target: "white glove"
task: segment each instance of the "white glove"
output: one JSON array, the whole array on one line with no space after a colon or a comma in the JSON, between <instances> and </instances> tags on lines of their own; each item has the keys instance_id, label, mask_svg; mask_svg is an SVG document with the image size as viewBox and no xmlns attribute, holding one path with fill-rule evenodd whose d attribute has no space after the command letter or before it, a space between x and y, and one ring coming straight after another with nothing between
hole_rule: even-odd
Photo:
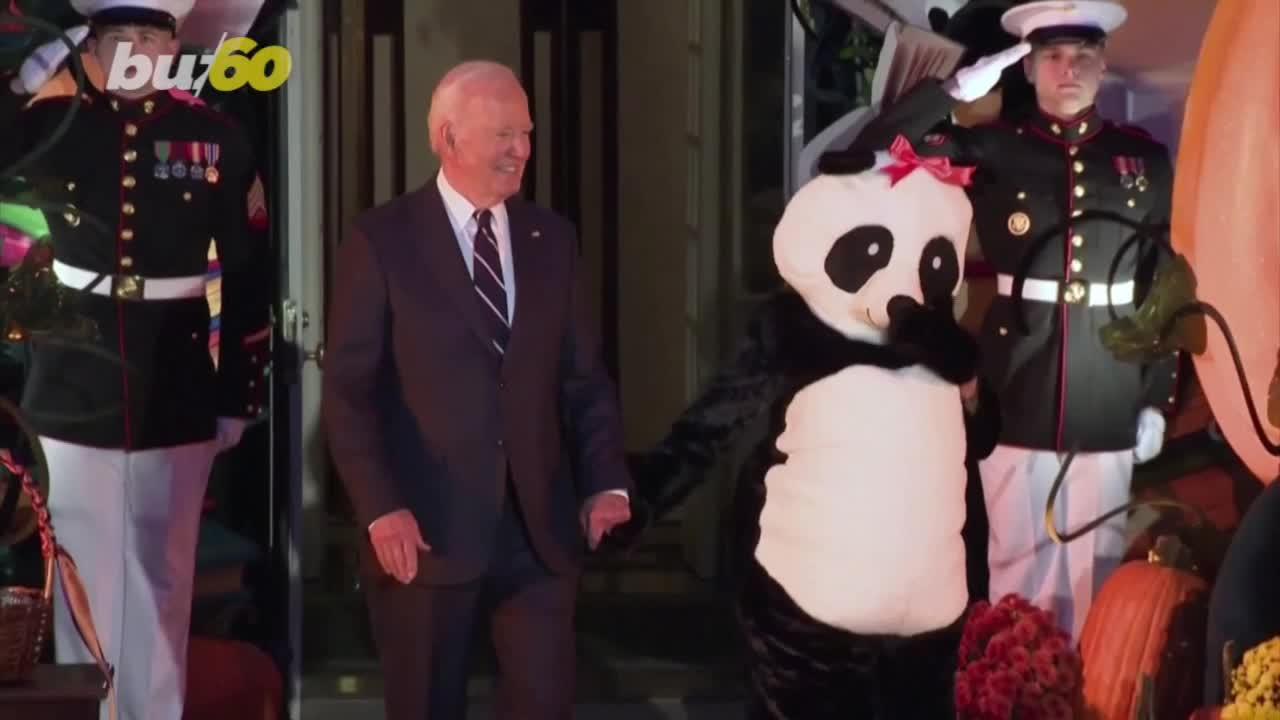
<instances>
[{"instance_id":1,"label":"white glove","mask_svg":"<svg viewBox=\"0 0 1280 720\"><path fill-rule=\"evenodd\" d=\"M218 453L237 446L248 423L247 419L232 417L218 417L217 422L216 444Z\"/></svg>"},{"instance_id":2,"label":"white glove","mask_svg":"<svg viewBox=\"0 0 1280 720\"><path fill-rule=\"evenodd\" d=\"M1153 408L1144 408L1140 413L1138 419L1137 440L1133 451L1135 463L1142 464L1156 457L1162 451L1166 427L1166 421L1162 413Z\"/></svg>"},{"instance_id":3,"label":"white glove","mask_svg":"<svg viewBox=\"0 0 1280 720\"><path fill-rule=\"evenodd\" d=\"M945 91L959 102L973 102L987 95L998 83L1004 70L1027 55L1031 50L1031 44L1023 42L998 53L980 58L971 65L957 70L953 77L942 84Z\"/></svg>"},{"instance_id":4,"label":"white glove","mask_svg":"<svg viewBox=\"0 0 1280 720\"><path fill-rule=\"evenodd\" d=\"M66 44L60 38L38 47L23 63L17 75L11 80L10 87L15 94L24 95L34 94L61 69L70 52ZM84 42L90 30L86 24L69 28L65 33L77 47Z\"/></svg>"}]
</instances>

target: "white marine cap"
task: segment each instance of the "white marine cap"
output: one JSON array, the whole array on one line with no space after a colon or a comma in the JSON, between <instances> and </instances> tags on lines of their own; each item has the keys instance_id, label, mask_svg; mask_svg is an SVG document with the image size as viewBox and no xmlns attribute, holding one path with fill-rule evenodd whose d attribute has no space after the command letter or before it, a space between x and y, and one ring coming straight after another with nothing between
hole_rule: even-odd
<instances>
[{"instance_id":1,"label":"white marine cap","mask_svg":"<svg viewBox=\"0 0 1280 720\"><path fill-rule=\"evenodd\" d=\"M196 0L71 0L71 6L82 15L89 19L91 24L139 24L163 27L175 31L192 9Z\"/></svg>"},{"instance_id":2,"label":"white marine cap","mask_svg":"<svg viewBox=\"0 0 1280 720\"><path fill-rule=\"evenodd\" d=\"M1002 15L1001 24L1006 31L1020 39L1036 44L1042 44L1058 39L1082 39L1088 41L1099 41L1125 21L1128 15L1124 6L1109 0L1042 0L1014 6Z\"/></svg>"}]
</instances>

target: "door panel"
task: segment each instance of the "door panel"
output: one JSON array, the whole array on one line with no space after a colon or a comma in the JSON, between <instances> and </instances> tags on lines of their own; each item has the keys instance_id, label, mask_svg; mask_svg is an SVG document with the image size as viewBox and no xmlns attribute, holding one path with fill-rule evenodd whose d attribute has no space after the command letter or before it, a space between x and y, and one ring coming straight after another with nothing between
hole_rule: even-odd
<instances>
[{"instance_id":1,"label":"door panel","mask_svg":"<svg viewBox=\"0 0 1280 720\"><path fill-rule=\"evenodd\" d=\"M289 617L292 652L289 681L291 717L299 718L302 706L313 693L331 695L350 685L350 675L338 674L335 689L331 669L338 662L357 668L374 666L363 602L356 578L356 532L340 481L332 472L319 421L327 289L334 272L333 253L356 214L405 191L404 145L403 8L401 0L330 0L299 4L285 15L286 43L297 69L284 87L285 135L280 144L286 184L283 201L287 215L281 281L282 297L277 313L283 348L277 359L283 407L275 426L277 486L287 486L290 502L281 523L289 575Z\"/></svg>"},{"instance_id":2,"label":"door panel","mask_svg":"<svg viewBox=\"0 0 1280 720\"><path fill-rule=\"evenodd\" d=\"M616 52L616 3L597 0L521 0L521 73L525 88L531 88L530 101L535 124L532 169L526 176L525 196L569 218L577 228L590 312L599 329L605 361L613 377L618 380L617 309L618 265L617 261Z\"/></svg>"}]
</instances>

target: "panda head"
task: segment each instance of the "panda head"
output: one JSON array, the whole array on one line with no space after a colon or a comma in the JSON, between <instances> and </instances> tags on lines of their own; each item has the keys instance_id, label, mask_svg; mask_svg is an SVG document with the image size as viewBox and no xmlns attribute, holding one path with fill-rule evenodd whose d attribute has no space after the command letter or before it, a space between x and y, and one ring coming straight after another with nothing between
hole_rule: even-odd
<instances>
[{"instance_id":1,"label":"panda head","mask_svg":"<svg viewBox=\"0 0 1280 720\"><path fill-rule=\"evenodd\" d=\"M820 321L848 338L884 344L892 317L919 304L948 307L960 284L973 209L964 190L971 169L952 167L943 159L920 160L901 136L887 153L828 153L819 164L819 174L799 189L788 203L773 235L774 260L783 280L797 292Z\"/></svg>"}]
</instances>

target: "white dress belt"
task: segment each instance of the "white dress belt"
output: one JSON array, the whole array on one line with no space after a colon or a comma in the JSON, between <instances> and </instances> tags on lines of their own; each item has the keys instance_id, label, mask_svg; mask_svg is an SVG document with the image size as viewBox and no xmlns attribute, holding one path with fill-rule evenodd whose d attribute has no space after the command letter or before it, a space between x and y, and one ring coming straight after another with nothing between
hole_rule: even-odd
<instances>
[{"instance_id":1,"label":"white dress belt","mask_svg":"<svg viewBox=\"0 0 1280 720\"><path fill-rule=\"evenodd\" d=\"M112 275L81 269L54 259L52 266L55 275L61 284L70 288L98 295L133 300L168 300L205 297L207 277L203 275L156 278L150 278L134 275Z\"/></svg>"},{"instance_id":2,"label":"white dress belt","mask_svg":"<svg viewBox=\"0 0 1280 720\"><path fill-rule=\"evenodd\" d=\"M1121 305L1133 303L1135 284L1133 280L1113 284L1109 286L1105 283L1088 283L1078 280L1064 283L1056 280L1025 278L1022 288L1022 295L1024 299L1050 303L1085 304L1092 306ZM1011 275L997 274L997 293L1003 296L1012 296L1014 279Z\"/></svg>"}]
</instances>

